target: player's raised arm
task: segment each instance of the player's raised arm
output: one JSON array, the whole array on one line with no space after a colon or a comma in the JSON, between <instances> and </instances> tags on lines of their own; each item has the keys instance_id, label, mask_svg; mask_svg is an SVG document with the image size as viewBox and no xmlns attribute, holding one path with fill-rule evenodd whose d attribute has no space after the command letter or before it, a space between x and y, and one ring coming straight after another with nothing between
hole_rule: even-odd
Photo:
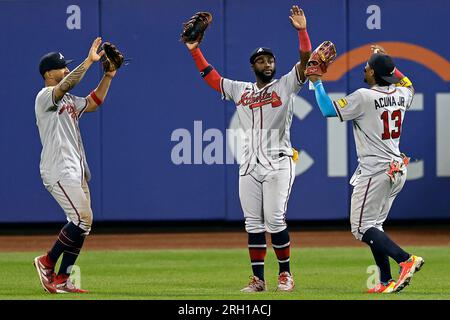
<instances>
[{"instance_id":1,"label":"player's raised arm","mask_svg":"<svg viewBox=\"0 0 450 320\"><path fill-rule=\"evenodd\" d=\"M97 51L102 41L101 37L97 37L92 44L87 58L78 66L59 82L55 87L53 91L54 101L57 102L62 99L63 96L79 83L84 76L86 72L92 64L100 59L102 54L98 54Z\"/></svg>"},{"instance_id":2,"label":"player's raised arm","mask_svg":"<svg viewBox=\"0 0 450 320\"><path fill-rule=\"evenodd\" d=\"M91 92L86 98L88 100L88 104L86 108L85 112L93 112L97 110L98 108L103 102L106 97L112 80L116 73L116 71L111 71L113 72L105 72L105 73L96 89Z\"/></svg>"},{"instance_id":3,"label":"player's raised arm","mask_svg":"<svg viewBox=\"0 0 450 320\"><path fill-rule=\"evenodd\" d=\"M310 81L313 82L315 90L315 95L317 103L324 117L336 117L337 115L336 111L334 107L333 102L326 92L325 89L321 80L321 76L316 75L312 75L308 77Z\"/></svg>"},{"instance_id":4,"label":"player's raised arm","mask_svg":"<svg viewBox=\"0 0 450 320\"><path fill-rule=\"evenodd\" d=\"M195 62L197 68L203 78L207 83L210 86L217 91L221 93L220 86L220 81L222 77L220 75L207 61L204 57L199 47L199 45L204 37L204 33L206 29L212 21L212 15L207 12L198 12L183 25L183 31L181 35L181 39L189 50Z\"/></svg>"},{"instance_id":5,"label":"player's raised arm","mask_svg":"<svg viewBox=\"0 0 450 320\"><path fill-rule=\"evenodd\" d=\"M97 110L99 105L101 105L106 97L112 80L116 74L118 68L120 68L124 61L124 57L122 53L118 50L116 46L106 41L102 46L102 50L99 54L102 58L102 64L104 75L102 79L96 89L94 90L87 96L88 104L85 112L92 112Z\"/></svg>"},{"instance_id":6,"label":"player's raised arm","mask_svg":"<svg viewBox=\"0 0 450 320\"><path fill-rule=\"evenodd\" d=\"M291 14L289 18L293 27L298 31L299 43L300 49L299 47L300 55L300 63L297 67L298 72L302 81L306 81L305 71L307 63L310 57L311 53L311 43L308 35L306 25L307 27L306 18L303 11L298 6L294 5L291 10Z\"/></svg>"},{"instance_id":7,"label":"player's raised arm","mask_svg":"<svg viewBox=\"0 0 450 320\"><path fill-rule=\"evenodd\" d=\"M195 62L197 68L200 74L207 84L217 91L221 92L220 88L220 84L221 76L214 67L210 65L204 57L203 54L198 45L198 42L191 44L186 42L186 45L190 51L191 54Z\"/></svg>"}]
</instances>

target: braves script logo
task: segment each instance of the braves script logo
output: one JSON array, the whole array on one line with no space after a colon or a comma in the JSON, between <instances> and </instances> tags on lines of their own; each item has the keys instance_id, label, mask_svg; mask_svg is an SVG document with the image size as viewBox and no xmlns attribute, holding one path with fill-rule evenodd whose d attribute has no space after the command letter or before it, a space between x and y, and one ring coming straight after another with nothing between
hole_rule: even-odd
<instances>
[{"instance_id":1,"label":"braves script logo","mask_svg":"<svg viewBox=\"0 0 450 320\"><path fill-rule=\"evenodd\" d=\"M62 107L59 112L59 115L61 115L66 109L69 115L72 119L77 120L77 115L76 110L72 104L65 103Z\"/></svg>"},{"instance_id":2,"label":"braves script logo","mask_svg":"<svg viewBox=\"0 0 450 320\"><path fill-rule=\"evenodd\" d=\"M267 88L259 93L255 94L251 92L244 92L240 100L237 105L247 106L251 109L261 107L269 103L274 108L278 107L282 105L281 99L275 91L269 93Z\"/></svg>"}]
</instances>

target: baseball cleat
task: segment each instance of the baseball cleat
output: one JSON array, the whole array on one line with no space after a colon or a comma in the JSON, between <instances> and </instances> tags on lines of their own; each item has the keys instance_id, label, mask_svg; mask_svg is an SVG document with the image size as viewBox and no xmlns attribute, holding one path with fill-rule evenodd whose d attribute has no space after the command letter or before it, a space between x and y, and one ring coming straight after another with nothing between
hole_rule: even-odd
<instances>
[{"instance_id":1,"label":"baseball cleat","mask_svg":"<svg viewBox=\"0 0 450 320\"><path fill-rule=\"evenodd\" d=\"M389 282L385 283L380 282L372 288L367 291L367 293L390 293L394 292L395 282L394 280L390 280Z\"/></svg>"},{"instance_id":2,"label":"baseball cleat","mask_svg":"<svg viewBox=\"0 0 450 320\"><path fill-rule=\"evenodd\" d=\"M413 255L410 255L412 256L406 261L399 264L400 266L400 275L398 280L397 283L394 288L394 292L399 292L405 288L409 284L414 273L420 270L424 263L424 258Z\"/></svg>"},{"instance_id":3,"label":"baseball cleat","mask_svg":"<svg viewBox=\"0 0 450 320\"><path fill-rule=\"evenodd\" d=\"M45 259L46 255L42 255L35 258L33 264L36 268L41 285L45 291L51 293L55 293L56 291L52 284L52 282L55 276L54 269L53 267L48 267L45 263Z\"/></svg>"},{"instance_id":4,"label":"baseball cleat","mask_svg":"<svg viewBox=\"0 0 450 320\"><path fill-rule=\"evenodd\" d=\"M295 286L295 283L292 275L288 272L283 272L279 274L278 278L278 282L277 291L284 291L289 292L293 290Z\"/></svg>"},{"instance_id":5,"label":"baseball cleat","mask_svg":"<svg viewBox=\"0 0 450 320\"><path fill-rule=\"evenodd\" d=\"M262 292L267 290L266 284L265 281L261 280L257 277L255 276L251 276L250 278L251 280L249 284L244 288L239 291L244 292Z\"/></svg>"},{"instance_id":6,"label":"baseball cleat","mask_svg":"<svg viewBox=\"0 0 450 320\"><path fill-rule=\"evenodd\" d=\"M59 274L54 278L54 282L52 284L54 287L56 293L88 293L88 291L83 289L77 288L75 286L71 281L68 275L63 274Z\"/></svg>"}]
</instances>

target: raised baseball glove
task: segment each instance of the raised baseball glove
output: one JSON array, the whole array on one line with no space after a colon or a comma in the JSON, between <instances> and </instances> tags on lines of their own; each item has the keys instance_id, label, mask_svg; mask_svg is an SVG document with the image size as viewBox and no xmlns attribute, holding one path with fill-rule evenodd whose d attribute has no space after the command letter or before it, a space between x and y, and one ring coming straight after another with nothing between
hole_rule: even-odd
<instances>
[{"instance_id":1,"label":"raised baseball glove","mask_svg":"<svg viewBox=\"0 0 450 320\"><path fill-rule=\"evenodd\" d=\"M104 42L102 46L102 50L106 53L102 56L101 61L103 68L104 72L111 72L116 70L120 68L124 62L124 58L123 54L119 51L117 47L109 42Z\"/></svg>"},{"instance_id":2,"label":"raised baseball glove","mask_svg":"<svg viewBox=\"0 0 450 320\"><path fill-rule=\"evenodd\" d=\"M307 63L305 73L306 76L315 75L321 76L326 73L329 65L333 62L336 57L336 49L334 44L330 41L324 41L312 52L310 57Z\"/></svg>"},{"instance_id":3,"label":"raised baseball glove","mask_svg":"<svg viewBox=\"0 0 450 320\"><path fill-rule=\"evenodd\" d=\"M181 35L180 41L187 43L193 43L198 42L199 44L202 40L205 32L208 27L212 21L212 14L208 12L198 12L187 21L188 22L183 23L183 31Z\"/></svg>"}]
</instances>

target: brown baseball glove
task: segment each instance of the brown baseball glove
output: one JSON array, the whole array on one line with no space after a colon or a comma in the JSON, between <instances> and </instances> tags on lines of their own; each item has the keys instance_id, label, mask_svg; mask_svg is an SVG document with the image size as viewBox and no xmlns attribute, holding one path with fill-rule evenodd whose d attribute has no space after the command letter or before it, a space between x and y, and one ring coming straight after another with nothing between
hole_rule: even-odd
<instances>
[{"instance_id":1,"label":"brown baseball glove","mask_svg":"<svg viewBox=\"0 0 450 320\"><path fill-rule=\"evenodd\" d=\"M305 73L306 76L315 75L321 76L326 73L329 65L335 60L336 56L336 49L334 44L330 41L324 41L312 52L310 57L307 63Z\"/></svg>"},{"instance_id":2,"label":"brown baseball glove","mask_svg":"<svg viewBox=\"0 0 450 320\"><path fill-rule=\"evenodd\" d=\"M102 50L106 53L102 56L101 61L103 68L104 72L111 72L116 70L120 68L124 62L124 58L123 54L119 51L117 47L109 42L105 42L102 46Z\"/></svg>"},{"instance_id":3,"label":"brown baseball glove","mask_svg":"<svg viewBox=\"0 0 450 320\"><path fill-rule=\"evenodd\" d=\"M187 21L188 22L183 23L183 31L181 35L180 41L187 43L193 43L198 42L199 44L202 40L205 32L208 27L212 21L212 14L208 12L198 12Z\"/></svg>"}]
</instances>

